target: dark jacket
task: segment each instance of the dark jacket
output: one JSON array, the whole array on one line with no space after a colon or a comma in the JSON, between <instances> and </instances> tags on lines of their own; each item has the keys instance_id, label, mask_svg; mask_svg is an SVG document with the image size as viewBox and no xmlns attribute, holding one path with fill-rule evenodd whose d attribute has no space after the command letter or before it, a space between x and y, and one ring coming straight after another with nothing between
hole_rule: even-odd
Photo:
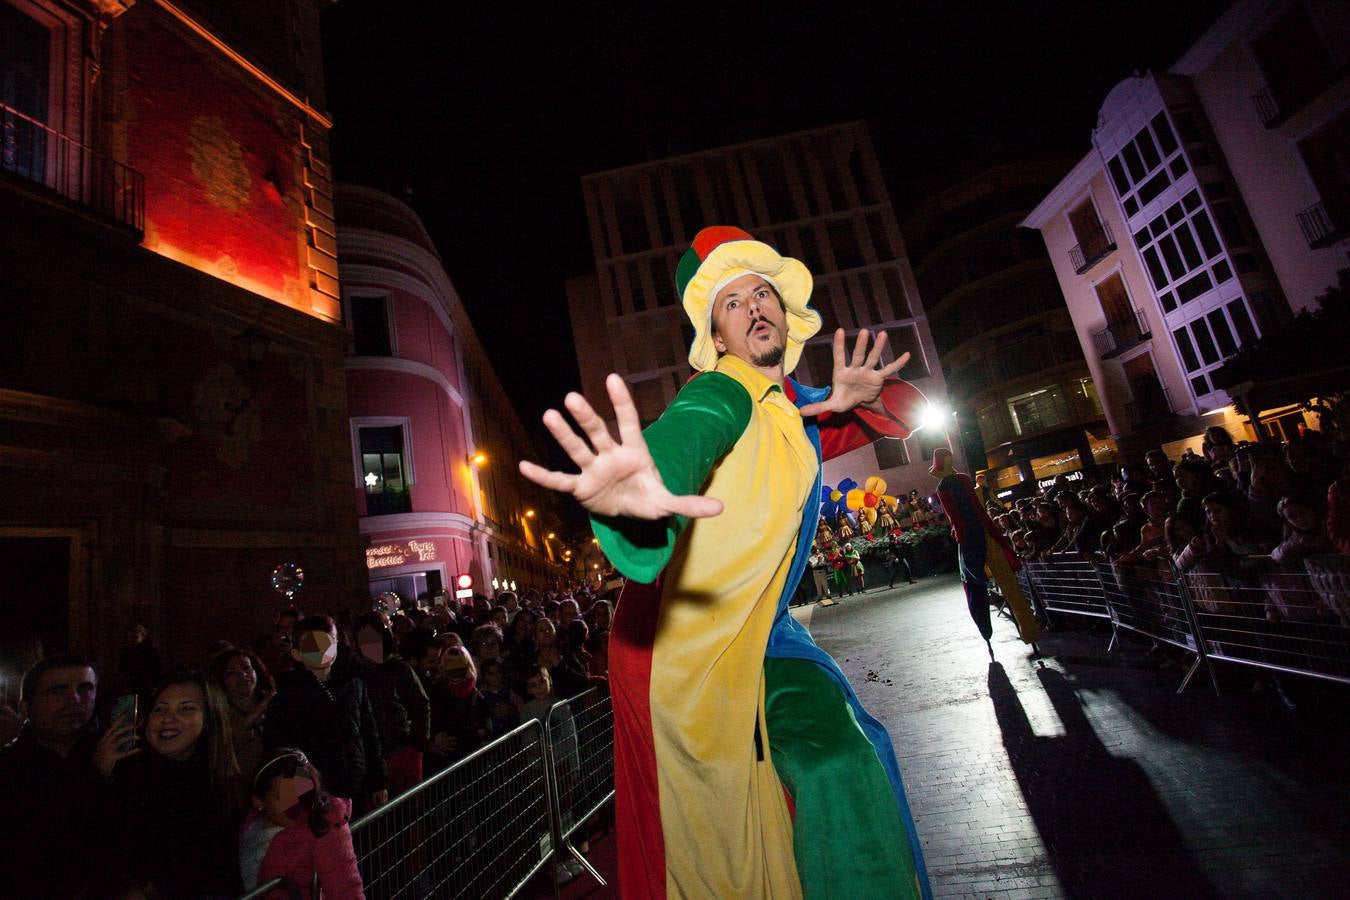
<instances>
[{"instance_id":1,"label":"dark jacket","mask_svg":"<svg viewBox=\"0 0 1350 900\"><path fill-rule=\"evenodd\" d=\"M430 752L425 757L427 770L436 771L476 750L483 743L483 734L488 731L487 714L482 710L480 693L470 682L457 690L453 690L443 682L437 680L428 687L432 710L431 725L431 734L446 733L455 740L455 749L447 757Z\"/></svg>"},{"instance_id":2,"label":"dark jacket","mask_svg":"<svg viewBox=\"0 0 1350 900\"><path fill-rule=\"evenodd\" d=\"M430 701L421 679L408 662L398 656L392 656L379 665L361 656L354 656L351 661L351 671L365 682L379 730L383 755L386 759L402 747L410 745L424 752L430 739Z\"/></svg>"},{"instance_id":3,"label":"dark jacket","mask_svg":"<svg viewBox=\"0 0 1350 900\"><path fill-rule=\"evenodd\" d=\"M97 802L104 783L89 761L96 735L89 735L65 758L35 742L28 727L0 751L0 848L0 898L66 898L80 895L86 877L92 874L88 866L72 865L72 861L88 859L98 840L112 827L98 823Z\"/></svg>"},{"instance_id":4,"label":"dark jacket","mask_svg":"<svg viewBox=\"0 0 1350 900\"><path fill-rule=\"evenodd\" d=\"M553 682L555 696L559 699L568 699L586 690L589 686L588 678L585 665L575 653L569 651L558 664L550 670L550 675Z\"/></svg>"},{"instance_id":5,"label":"dark jacket","mask_svg":"<svg viewBox=\"0 0 1350 900\"><path fill-rule=\"evenodd\" d=\"M279 676L277 694L271 702L263 727L264 741L269 748L287 746L302 749L321 773L326 789L334 795L350 799L363 798L388 786L387 772L381 750L379 731L364 681L350 672L334 670L328 682L322 683L306 668L301 667Z\"/></svg>"},{"instance_id":6,"label":"dark jacket","mask_svg":"<svg viewBox=\"0 0 1350 900\"><path fill-rule=\"evenodd\" d=\"M140 753L118 761L105 794L105 807L101 817L107 842L103 873L147 878L165 897L178 898L233 896L243 892L238 863L237 818L223 810L224 804L216 797L202 756L179 763L144 747Z\"/></svg>"}]
</instances>

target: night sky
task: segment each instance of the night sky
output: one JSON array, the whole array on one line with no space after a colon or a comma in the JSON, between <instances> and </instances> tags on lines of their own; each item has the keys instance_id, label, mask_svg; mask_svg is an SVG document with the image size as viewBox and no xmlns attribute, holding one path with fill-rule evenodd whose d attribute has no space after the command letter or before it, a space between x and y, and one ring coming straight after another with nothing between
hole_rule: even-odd
<instances>
[{"instance_id":1,"label":"night sky","mask_svg":"<svg viewBox=\"0 0 1350 900\"><path fill-rule=\"evenodd\" d=\"M342 0L323 13L329 108L336 119L332 142L337 179L375 186L409 201L426 223L485 345L527 425L538 431L538 415L578 383L563 282L594 267L579 180L582 175L652 159L859 118L867 120L901 222L924 194L1002 160L1040 156L1075 158L1086 152L1099 103L1114 84L1137 69L1165 70L1228 5L1224 0L1136 0L1132 2L896 3L818 4L815 14L788 13L788 5L659 6L609 0L556 5L542 15L529 3L420 4L387 0Z\"/></svg>"}]
</instances>

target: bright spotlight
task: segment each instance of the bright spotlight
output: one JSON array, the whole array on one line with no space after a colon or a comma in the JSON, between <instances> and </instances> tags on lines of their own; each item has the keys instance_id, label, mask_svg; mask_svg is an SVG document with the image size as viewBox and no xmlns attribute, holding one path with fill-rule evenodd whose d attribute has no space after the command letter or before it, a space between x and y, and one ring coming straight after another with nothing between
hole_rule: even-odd
<instances>
[{"instance_id":1,"label":"bright spotlight","mask_svg":"<svg viewBox=\"0 0 1350 900\"><path fill-rule=\"evenodd\" d=\"M938 404L931 404L923 412L920 423L920 428L928 428L945 430L950 413Z\"/></svg>"}]
</instances>

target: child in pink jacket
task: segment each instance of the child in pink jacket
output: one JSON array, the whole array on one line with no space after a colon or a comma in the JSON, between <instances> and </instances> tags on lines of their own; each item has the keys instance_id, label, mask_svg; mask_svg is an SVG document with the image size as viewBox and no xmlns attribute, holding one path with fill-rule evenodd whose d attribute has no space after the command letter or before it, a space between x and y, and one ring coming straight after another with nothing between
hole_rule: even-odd
<instances>
[{"instance_id":1,"label":"child in pink jacket","mask_svg":"<svg viewBox=\"0 0 1350 900\"><path fill-rule=\"evenodd\" d=\"M325 900L365 900L348 822L351 811L350 801L324 793L320 775L301 751L291 748L279 748L265 755L255 774L252 789L252 810L242 825L240 836L240 869L246 889L251 890L272 879L283 876L297 886L304 900L315 900L310 891L316 874ZM277 891L274 896L285 896L285 892Z\"/></svg>"}]
</instances>

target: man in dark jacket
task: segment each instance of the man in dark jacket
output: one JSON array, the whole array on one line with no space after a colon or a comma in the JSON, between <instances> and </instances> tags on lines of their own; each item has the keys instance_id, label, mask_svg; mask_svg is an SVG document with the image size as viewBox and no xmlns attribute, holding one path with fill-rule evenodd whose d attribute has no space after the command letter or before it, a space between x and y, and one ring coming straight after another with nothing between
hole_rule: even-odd
<instances>
[{"instance_id":1,"label":"man in dark jacket","mask_svg":"<svg viewBox=\"0 0 1350 900\"><path fill-rule=\"evenodd\" d=\"M338 644L336 626L328 616L307 616L295 626L295 646L289 651L298 665L278 678L278 691L271 704L262 731L268 748L287 746L302 749L319 770L329 793L353 800L359 813L388 801L388 779L375 717L365 684L348 665L335 670Z\"/></svg>"},{"instance_id":2,"label":"man in dark jacket","mask_svg":"<svg viewBox=\"0 0 1350 900\"><path fill-rule=\"evenodd\" d=\"M369 613L357 619L353 626L358 654L351 659L353 671L365 681L380 732L382 749L388 771L390 793L397 795L421 782L423 775L423 755L429 745L431 713L424 672L436 667L442 644L430 627L417 627L403 637L396 651L392 634L377 614Z\"/></svg>"},{"instance_id":3,"label":"man in dark jacket","mask_svg":"<svg viewBox=\"0 0 1350 900\"><path fill-rule=\"evenodd\" d=\"M91 872L86 865L95 850L98 824L92 812L103 781L91 759L97 740L93 715L97 689L96 670L83 659L75 656L52 656L40 661L24 676L20 689L20 717L25 720L20 734L0 751L0 882L0 897L66 898L80 895Z\"/></svg>"}]
</instances>

